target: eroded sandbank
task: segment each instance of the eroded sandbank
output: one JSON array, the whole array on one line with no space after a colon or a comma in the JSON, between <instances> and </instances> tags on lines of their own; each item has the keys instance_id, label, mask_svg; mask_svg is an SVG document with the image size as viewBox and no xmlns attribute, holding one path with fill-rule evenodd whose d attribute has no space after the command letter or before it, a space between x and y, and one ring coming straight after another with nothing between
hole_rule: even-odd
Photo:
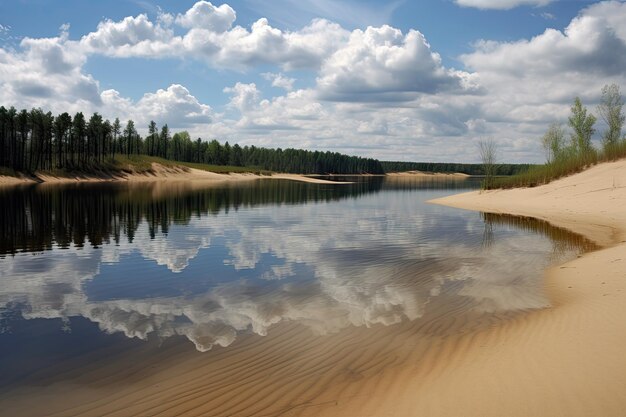
<instances>
[{"instance_id":1,"label":"eroded sandbank","mask_svg":"<svg viewBox=\"0 0 626 417\"><path fill-rule=\"evenodd\" d=\"M40 183L58 184L75 183L129 182L137 183L142 182L186 182L203 183L236 182L264 179L278 179L321 184L349 184L349 182L330 181L303 175L289 174L260 175L252 173L216 173L193 168L181 167L167 167L157 163L152 163L150 171L140 172L125 172L117 174L58 176L45 173L39 173L34 176L21 176L17 177L0 175L0 186L7 186Z\"/></svg>"}]
</instances>

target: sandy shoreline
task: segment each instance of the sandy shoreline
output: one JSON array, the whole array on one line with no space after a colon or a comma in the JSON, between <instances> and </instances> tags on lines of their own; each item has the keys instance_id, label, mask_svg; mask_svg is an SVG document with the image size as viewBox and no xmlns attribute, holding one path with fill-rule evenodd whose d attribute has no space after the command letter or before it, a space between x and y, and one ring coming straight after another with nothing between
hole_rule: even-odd
<instances>
[{"instance_id":1,"label":"sandy shoreline","mask_svg":"<svg viewBox=\"0 0 626 417\"><path fill-rule=\"evenodd\" d=\"M453 415L474 399L490 397L490 393L498 392L497 398L484 402L476 402L474 412L464 415L605 416L622 416L626 407L626 357L623 347L626 343L626 169L626 160L602 164L578 174L537 188L465 193L431 201L438 204L473 210L536 217L583 235L606 248L548 270L546 286L554 307L531 314L523 321L506 323L500 328L480 336L480 345L497 347L482 355L477 346L467 352L461 366L427 387L425 393L447 397L447 405L441 405L436 415ZM473 385L470 380L482 381Z\"/></svg>"},{"instance_id":2,"label":"sandy shoreline","mask_svg":"<svg viewBox=\"0 0 626 417\"><path fill-rule=\"evenodd\" d=\"M44 174L37 174L36 178L23 176L19 177L5 176L0 175L0 186L8 186L40 183L55 184L88 183L119 182L144 183L165 182L183 182L204 183L237 182L264 179L278 179L320 184L350 184L350 182L344 182L332 181L294 174L283 174L261 175L250 173L215 173L192 168L167 167L153 162L151 171L147 173L126 173L114 176L106 175L94 176L61 177Z\"/></svg>"},{"instance_id":3,"label":"sandy shoreline","mask_svg":"<svg viewBox=\"0 0 626 417\"><path fill-rule=\"evenodd\" d=\"M432 201L434 203L465 209L495 213L503 213L538 218L585 236L604 246L612 245L620 242L626 234L626 160L616 162L604 163L576 175L562 179L540 187L521 189L487 191L483 192L476 191L452 196Z\"/></svg>"},{"instance_id":4,"label":"sandy shoreline","mask_svg":"<svg viewBox=\"0 0 626 417\"><path fill-rule=\"evenodd\" d=\"M0 175L0 186L8 186L41 183L57 184L80 183L109 182L172 182L176 181L195 182L235 182L262 179L278 179L320 184L352 184L348 181L332 181L307 175L296 174L276 173L269 175L261 175L250 173L216 173L192 168L174 167L167 167L153 162L151 172L145 173L126 173L114 176L109 175L93 176L62 177L39 173L34 177L21 176L17 177ZM386 175L395 178L420 178L467 179L469 175L458 173L430 173L415 171L391 173Z\"/></svg>"},{"instance_id":5,"label":"sandy shoreline","mask_svg":"<svg viewBox=\"0 0 626 417\"><path fill-rule=\"evenodd\" d=\"M448 173L413 171L407 171L405 172L395 172L386 174L387 176L396 177L417 177L434 178L457 179L467 179L470 175L462 173Z\"/></svg>"}]
</instances>

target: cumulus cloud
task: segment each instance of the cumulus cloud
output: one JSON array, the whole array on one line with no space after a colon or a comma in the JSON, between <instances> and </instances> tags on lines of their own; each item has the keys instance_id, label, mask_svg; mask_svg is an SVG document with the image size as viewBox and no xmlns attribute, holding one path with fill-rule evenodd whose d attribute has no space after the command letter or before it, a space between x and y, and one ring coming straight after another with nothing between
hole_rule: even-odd
<instances>
[{"instance_id":1,"label":"cumulus cloud","mask_svg":"<svg viewBox=\"0 0 626 417\"><path fill-rule=\"evenodd\" d=\"M281 88L287 91L293 91L293 84L296 80L294 78L290 78L286 76L281 73L276 74L274 73L263 73L262 76L267 80L272 82L273 87Z\"/></svg>"},{"instance_id":2,"label":"cumulus cloud","mask_svg":"<svg viewBox=\"0 0 626 417\"><path fill-rule=\"evenodd\" d=\"M434 93L444 90L461 90L463 86L462 79L469 78L470 74L451 71L443 67L440 56L432 51L424 36L419 31L411 30L404 36L400 30L387 26L378 28L368 27L365 31L357 30L353 31L347 44L332 55L322 66L317 82L321 97L326 99L351 101L392 100L404 100L413 98L415 93Z\"/></svg>"},{"instance_id":3,"label":"cumulus cloud","mask_svg":"<svg viewBox=\"0 0 626 417\"><path fill-rule=\"evenodd\" d=\"M101 93L103 105L101 111L107 116L112 118L122 114L124 119L128 118L133 119L139 127L146 126L152 120L167 123L170 127L185 128L196 125L205 125L212 122L214 113L211 107L202 103L186 88L178 84L174 84L165 89L160 89L153 93L146 93L137 101L124 97L117 90L106 90Z\"/></svg>"},{"instance_id":4,"label":"cumulus cloud","mask_svg":"<svg viewBox=\"0 0 626 417\"><path fill-rule=\"evenodd\" d=\"M606 2L593 5L584 10L562 31L550 29L532 39L513 42L479 42L474 52L460 56L465 65L478 74L479 81L490 93L483 105L487 119L493 121L541 123L543 129L548 121L557 118L563 120L568 113L568 105L575 96L581 96L584 100L592 102L598 98L602 85L613 82L623 85L626 81L626 31L623 24L626 19L626 4L619 2Z\"/></svg>"},{"instance_id":5,"label":"cumulus cloud","mask_svg":"<svg viewBox=\"0 0 626 417\"><path fill-rule=\"evenodd\" d=\"M348 36L348 32L339 25L324 19L316 19L299 31L289 32L271 26L266 18L261 18L252 24L250 30L239 26L232 27L236 17L235 11L226 4L217 7L206 1L198 1L185 14L180 14L175 18L167 14L160 14L155 24L144 14L133 17L127 17L117 22L107 20L100 23L95 31L81 37L80 44L86 53L99 54L116 57L142 57L158 59L165 57L175 57L201 60L214 67L242 70L258 64L268 63L281 66L286 69L303 68L317 68L325 58L339 47ZM189 30L181 35L176 35L170 25L174 22Z\"/></svg>"},{"instance_id":6,"label":"cumulus cloud","mask_svg":"<svg viewBox=\"0 0 626 417\"><path fill-rule=\"evenodd\" d=\"M218 7L207 1L199 1L183 14L179 14L176 18L176 23L187 28L203 28L215 32L224 32L230 29L236 18L236 12L227 4L223 4Z\"/></svg>"},{"instance_id":7,"label":"cumulus cloud","mask_svg":"<svg viewBox=\"0 0 626 417\"><path fill-rule=\"evenodd\" d=\"M84 56L68 38L65 26L60 35L52 38L24 38L20 44L21 51L0 48L0 90L2 91L4 104L22 105L24 107L41 107L51 110L61 110L62 106L57 103L70 104L61 111L90 109L101 105L98 82L91 76L82 72L82 67L86 60Z\"/></svg>"},{"instance_id":8,"label":"cumulus cloud","mask_svg":"<svg viewBox=\"0 0 626 417\"><path fill-rule=\"evenodd\" d=\"M199 136L215 135L220 138L269 146L289 146L363 153L374 152L381 157L390 150L385 147L419 132L434 131L416 112L418 103L407 104L419 95L445 91L468 92L475 88L470 74L444 68L438 55L431 51L423 35L413 30L406 34L387 26L349 32L336 23L319 18L297 31L285 31L272 27L266 19L260 19L248 29L233 25L235 15L227 5L217 7L207 2L198 2L186 12L175 17L161 11L155 23L144 14L116 21L105 20L92 32L75 41L69 41L67 34L47 41L41 39L24 43L24 49L36 51L46 62L24 53L22 59L31 66L42 65L61 77L71 67L71 82L64 83L68 94L59 94L54 83L43 85L38 77L16 79L11 83L15 104L41 103L45 109L99 111L107 117L132 118L142 127L151 119L175 128L184 128ZM238 83L223 90L232 96L227 108L238 111L234 119L222 119L183 86L177 84L133 100L114 89L100 91L97 82L82 69L91 54L100 54L117 58L132 57L154 58L171 57L201 59L212 67L243 69L267 63L287 70L296 68L323 69L318 75L318 85L314 88L293 91L294 79L281 72L269 72L264 75L276 87L285 89L287 94L267 100L262 98L262 93L254 83ZM376 104L402 102L406 111L381 110L372 115L372 109L350 101ZM361 135L367 135L372 150L353 148ZM435 111L443 116L445 110L426 105L423 116ZM72 101L72 90L79 97L90 98L89 103ZM455 121L455 135L466 125ZM174 23L187 30L181 33L173 28ZM13 60L17 55L10 51L2 51ZM342 149L339 140L347 144ZM30 75L34 71L21 71Z\"/></svg>"},{"instance_id":9,"label":"cumulus cloud","mask_svg":"<svg viewBox=\"0 0 626 417\"><path fill-rule=\"evenodd\" d=\"M184 54L195 59L204 59L209 65L225 68L242 69L261 64L274 64L286 69L307 68L317 68L326 57L339 47L349 33L337 24L324 20L315 20L311 24L296 32L285 32L271 26L266 18L262 18L253 23L250 30L237 26L226 32L218 33L207 29L195 28L186 33L182 40Z\"/></svg>"},{"instance_id":10,"label":"cumulus cloud","mask_svg":"<svg viewBox=\"0 0 626 417\"><path fill-rule=\"evenodd\" d=\"M246 84L238 82L232 87L228 87L224 88L224 92L232 95L229 105L231 107L239 110L243 112L249 111L257 107L259 100L261 94L254 83Z\"/></svg>"},{"instance_id":11,"label":"cumulus cloud","mask_svg":"<svg viewBox=\"0 0 626 417\"><path fill-rule=\"evenodd\" d=\"M21 51L8 50L0 48L0 88L3 93L3 105L12 105L23 108L41 107L54 113L69 112L99 112L108 117L133 118L141 127L152 119L181 128L199 124L207 124L213 120L213 112L210 106L202 103L183 86L174 84L165 89L160 89L153 93L145 93L139 100L133 100L112 89L101 91L99 84L90 74L86 74L83 67L87 60L82 44L69 40L68 27L64 26L60 35L52 38L24 38L20 44ZM110 30L111 39L115 39L121 45L129 39L117 36L115 30Z\"/></svg>"},{"instance_id":12,"label":"cumulus cloud","mask_svg":"<svg viewBox=\"0 0 626 417\"><path fill-rule=\"evenodd\" d=\"M483 74L503 73L520 77L548 76L556 78L573 73L605 76L622 75L626 66L626 30L623 24L626 18L626 4L619 2L608 2L589 7L585 12L573 19L563 32L555 29L548 29L542 34L531 39L508 43L490 42L481 42L476 45L477 51L460 57L467 66Z\"/></svg>"},{"instance_id":13,"label":"cumulus cloud","mask_svg":"<svg viewBox=\"0 0 626 417\"><path fill-rule=\"evenodd\" d=\"M487 9L506 10L521 6L530 6L539 7L546 6L555 0L454 0L459 5L465 7L471 7L481 9Z\"/></svg>"},{"instance_id":14,"label":"cumulus cloud","mask_svg":"<svg viewBox=\"0 0 626 417\"><path fill-rule=\"evenodd\" d=\"M107 20L99 23L96 31L83 36L80 41L80 45L86 53L96 53L119 57L154 57L165 55L170 55L179 47L180 38L175 37L172 30L164 27L160 24L153 24L145 14L141 14L135 17L129 16L118 22Z\"/></svg>"}]
</instances>

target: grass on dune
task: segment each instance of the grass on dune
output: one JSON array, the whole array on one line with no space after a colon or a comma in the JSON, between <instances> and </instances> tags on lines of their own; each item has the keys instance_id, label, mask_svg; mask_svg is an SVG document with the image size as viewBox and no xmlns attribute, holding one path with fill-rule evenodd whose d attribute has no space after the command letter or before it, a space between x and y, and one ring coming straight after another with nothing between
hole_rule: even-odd
<instances>
[{"instance_id":1,"label":"grass on dune","mask_svg":"<svg viewBox=\"0 0 626 417\"><path fill-rule=\"evenodd\" d=\"M504 189L522 187L533 187L549 183L554 180L580 172L598 163L614 161L619 159L626 158L626 141L622 141L614 145L606 146L601 152L593 149L584 154L571 154L560 158L552 162L543 165L531 167L527 171L508 177L503 177L495 178L492 185L487 189Z\"/></svg>"}]
</instances>

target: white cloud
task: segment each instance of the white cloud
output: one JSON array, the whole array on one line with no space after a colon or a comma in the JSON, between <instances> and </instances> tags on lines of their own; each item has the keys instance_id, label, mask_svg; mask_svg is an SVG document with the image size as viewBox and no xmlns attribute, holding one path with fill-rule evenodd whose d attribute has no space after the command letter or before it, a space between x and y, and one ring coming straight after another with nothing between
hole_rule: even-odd
<instances>
[{"instance_id":1,"label":"white cloud","mask_svg":"<svg viewBox=\"0 0 626 417\"><path fill-rule=\"evenodd\" d=\"M151 119L162 123L168 123L170 127L185 128L197 124L206 124L212 121L213 113L210 106L203 104L184 87L174 83L166 89L160 89L153 93L147 93L140 99L135 102L127 98L122 97L119 92L112 90L102 91L102 98L104 105L103 112L111 117L124 114L124 118L131 118L141 127L146 126Z\"/></svg>"},{"instance_id":2,"label":"white cloud","mask_svg":"<svg viewBox=\"0 0 626 417\"><path fill-rule=\"evenodd\" d=\"M174 84L165 89L160 89L154 93L146 93L137 101L122 96L116 89L101 91L99 84L92 76L84 72L83 67L87 60L85 44L91 48L108 42L124 48L141 39L156 39L152 34L154 28L143 15L137 18L126 18L119 25L108 21L99 26L99 36L91 36L79 42L69 40L69 25L63 25L59 36L51 38L24 38L20 44L21 52L0 48L0 89L3 93L3 105L13 105L19 108L41 107L54 113L69 112L99 112L110 118L134 119L140 129L152 119L177 128L185 128L193 125L211 123L214 111L208 105L201 103L183 86Z\"/></svg>"},{"instance_id":3,"label":"white cloud","mask_svg":"<svg viewBox=\"0 0 626 417\"><path fill-rule=\"evenodd\" d=\"M452 71L443 67L440 56L432 51L424 36L419 31L411 30L404 36L400 30L387 26L378 28L368 27L365 31L357 30L353 31L347 44L333 54L322 66L317 82L321 97L326 99L348 101L385 101L408 100L414 98L416 93L426 93L431 94L446 90L462 90L462 78L469 78L470 74Z\"/></svg>"},{"instance_id":4,"label":"white cloud","mask_svg":"<svg viewBox=\"0 0 626 417\"><path fill-rule=\"evenodd\" d=\"M134 17L127 17L118 22L107 20L99 23L96 31L83 36L80 41L80 45L86 53L96 53L118 57L150 57L167 56L173 54L180 45L180 38L175 37L172 30L158 23L154 25L144 13Z\"/></svg>"},{"instance_id":5,"label":"white cloud","mask_svg":"<svg viewBox=\"0 0 626 417\"><path fill-rule=\"evenodd\" d=\"M179 14L175 19L170 15L161 12L155 24L144 14L133 17L127 17L117 22L107 20L100 23L97 30L82 37L80 41L81 46L86 53L99 54L115 57L140 57L158 59L168 57L186 58L203 61L212 67L242 70L260 64L268 63L281 66L286 69L303 68L317 68L323 60L339 47L348 38L348 32L339 25L323 19L316 19L300 30L293 32L283 31L271 26L266 18L262 18L253 23L249 30L240 26L231 27L236 17L235 11L226 4L216 7L209 2L199 1L184 14ZM189 30L178 36L170 26L173 21Z\"/></svg>"},{"instance_id":6,"label":"white cloud","mask_svg":"<svg viewBox=\"0 0 626 417\"><path fill-rule=\"evenodd\" d=\"M573 20L563 32L555 29L548 29L542 34L531 39L508 43L489 42L477 43L477 51L460 57L468 67L482 74L502 73L519 77L547 76L557 78L571 73L608 76L623 74L626 67L626 30L623 24L626 20L626 4L618 2L609 2L592 6Z\"/></svg>"},{"instance_id":7,"label":"white cloud","mask_svg":"<svg viewBox=\"0 0 626 417\"><path fill-rule=\"evenodd\" d=\"M326 57L336 50L347 36L347 32L337 24L324 20L315 20L309 25L297 32L285 32L271 26L265 17L253 23L251 30L237 26L226 32L219 33L204 29L195 28L190 30L183 38L184 53L191 58L204 59L209 65L222 68L242 69L261 64L274 64L286 69L305 68L317 68Z\"/></svg>"},{"instance_id":8,"label":"white cloud","mask_svg":"<svg viewBox=\"0 0 626 417\"><path fill-rule=\"evenodd\" d=\"M226 87L223 91L232 95L229 105L231 107L239 110L243 112L249 111L256 108L261 94L254 83L246 84L238 82L234 87Z\"/></svg>"},{"instance_id":9,"label":"white cloud","mask_svg":"<svg viewBox=\"0 0 626 417\"><path fill-rule=\"evenodd\" d=\"M276 74L274 73L263 73L262 76L267 80L272 82L273 87L281 88L287 91L293 91L293 84L295 81L295 79L286 76L281 73Z\"/></svg>"},{"instance_id":10,"label":"white cloud","mask_svg":"<svg viewBox=\"0 0 626 417\"><path fill-rule=\"evenodd\" d=\"M0 48L0 91L2 91L3 104L27 107L42 107L48 110L57 111L78 111L86 109L91 109L101 104L98 82L89 75L82 73L81 68L85 61L84 55L80 53L68 39L67 32L63 31L58 37L48 38L25 38L20 42L21 52Z\"/></svg>"},{"instance_id":11,"label":"white cloud","mask_svg":"<svg viewBox=\"0 0 626 417\"><path fill-rule=\"evenodd\" d=\"M479 82L490 92L483 105L487 119L521 123L528 122L538 122L543 128L551 120L564 118L568 111L568 106L575 96L580 96L589 103L597 99L604 84L615 82L622 85L626 84L626 30L623 24L626 20L626 4L619 2L606 2L590 6L571 22L563 32L549 28L543 33L531 39L514 42L484 42L477 44L475 52L460 57L466 66L478 74Z\"/></svg>"},{"instance_id":12,"label":"white cloud","mask_svg":"<svg viewBox=\"0 0 626 417\"><path fill-rule=\"evenodd\" d=\"M199 1L183 14L179 14L176 18L176 23L187 28L203 28L215 32L224 32L230 29L236 18L235 10L231 8L228 4L223 4L218 7L207 1Z\"/></svg>"},{"instance_id":13,"label":"white cloud","mask_svg":"<svg viewBox=\"0 0 626 417\"><path fill-rule=\"evenodd\" d=\"M487 9L506 10L521 6L530 6L539 7L546 6L555 0L454 0L459 5L465 7L471 7L481 9Z\"/></svg>"}]
</instances>

